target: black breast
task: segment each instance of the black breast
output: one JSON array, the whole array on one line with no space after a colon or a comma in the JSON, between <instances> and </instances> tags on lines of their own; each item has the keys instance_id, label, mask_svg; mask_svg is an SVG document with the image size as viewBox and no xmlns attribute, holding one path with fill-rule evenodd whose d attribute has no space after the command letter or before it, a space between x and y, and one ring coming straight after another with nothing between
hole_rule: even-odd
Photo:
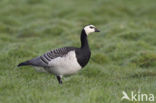
<instances>
[{"instance_id":1,"label":"black breast","mask_svg":"<svg viewBox=\"0 0 156 103\"><path fill-rule=\"evenodd\" d=\"M84 67L89 61L91 54L90 50L86 49L78 49L74 52L76 52L76 55L78 63L82 66L80 67Z\"/></svg>"}]
</instances>

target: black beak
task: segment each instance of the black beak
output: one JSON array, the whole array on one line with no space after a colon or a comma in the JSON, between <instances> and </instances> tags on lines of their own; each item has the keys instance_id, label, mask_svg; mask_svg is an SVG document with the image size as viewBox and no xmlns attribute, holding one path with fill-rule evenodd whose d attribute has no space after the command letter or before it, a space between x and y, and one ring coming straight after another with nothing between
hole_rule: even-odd
<instances>
[{"instance_id":1,"label":"black beak","mask_svg":"<svg viewBox=\"0 0 156 103\"><path fill-rule=\"evenodd\" d=\"M95 32L101 32L96 28L95 28Z\"/></svg>"}]
</instances>

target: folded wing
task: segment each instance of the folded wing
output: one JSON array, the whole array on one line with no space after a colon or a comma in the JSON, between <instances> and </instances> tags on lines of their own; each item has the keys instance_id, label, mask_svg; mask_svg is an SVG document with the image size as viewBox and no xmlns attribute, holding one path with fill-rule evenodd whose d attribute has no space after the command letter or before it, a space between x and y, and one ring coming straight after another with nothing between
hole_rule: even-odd
<instances>
[{"instance_id":1,"label":"folded wing","mask_svg":"<svg viewBox=\"0 0 156 103\"><path fill-rule=\"evenodd\" d=\"M28 65L37 66L44 67L48 67L49 62L58 57L63 57L64 56L70 51L76 49L73 47L63 47L65 48L60 48L53 50L50 51L46 53L41 56L35 58L27 61L20 64L19 65L19 66Z\"/></svg>"}]
</instances>

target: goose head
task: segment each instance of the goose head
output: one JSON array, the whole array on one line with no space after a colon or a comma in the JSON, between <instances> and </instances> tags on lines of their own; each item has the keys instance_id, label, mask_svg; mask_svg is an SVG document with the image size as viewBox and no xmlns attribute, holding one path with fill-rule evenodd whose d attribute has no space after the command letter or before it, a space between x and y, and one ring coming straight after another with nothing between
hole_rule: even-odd
<instances>
[{"instance_id":1,"label":"goose head","mask_svg":"<svg viewBox=\"0 0 156 103\"><path fill-rule=\"evenodd\" d=\"M86 34L89 35L90 33L97 32L101 32L93 25L88 25L83 28Z\"/></svg>"}]
</instances>

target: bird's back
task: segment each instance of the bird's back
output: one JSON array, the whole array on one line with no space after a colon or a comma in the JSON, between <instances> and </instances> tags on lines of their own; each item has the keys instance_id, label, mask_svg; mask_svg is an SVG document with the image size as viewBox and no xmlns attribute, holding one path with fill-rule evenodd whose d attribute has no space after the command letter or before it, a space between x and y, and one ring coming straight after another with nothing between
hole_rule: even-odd
<instances>
[{"instance_id":1,"label":"bird's back","mask_svg":"<svg viewBox=\"0 0 156 103\"><path fill-rule=\"evenodd\" d=\"M59 48L54 50L48 51L50 52L45 53L41 56L37 57L27 61L21 63L17 66L22 66L29 65L43 67L49 67L49 63L55 59L56 58L65 56L68 52L77 49L73 47L65 47L63 48Z\"/></svg>"}]
</instances>

